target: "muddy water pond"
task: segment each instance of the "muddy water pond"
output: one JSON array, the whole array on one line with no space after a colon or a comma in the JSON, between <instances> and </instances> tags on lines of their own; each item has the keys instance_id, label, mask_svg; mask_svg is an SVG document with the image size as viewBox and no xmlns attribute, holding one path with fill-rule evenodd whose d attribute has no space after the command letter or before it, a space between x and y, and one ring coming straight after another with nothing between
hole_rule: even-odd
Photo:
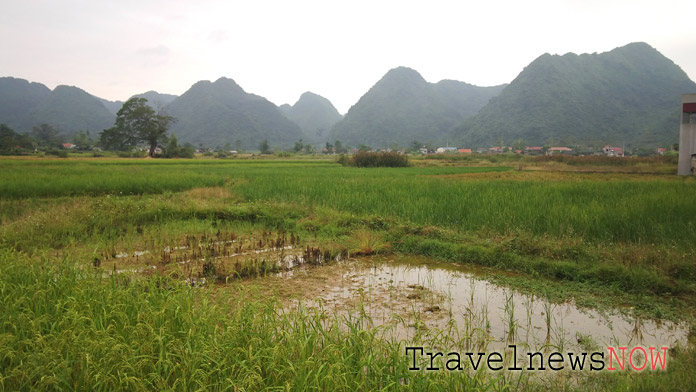
<instances>
[{"instance_id":1,"label":"muddy water pond","mask_svg":"<svg viewBox=\"0 0 696 392\"><path fill-rule=\"evenodd\" d=\"M438 341L444 345L472 349L498 349L514 343L535 350L600 349L609 346L673 346L686 343L690 327L685 323L680 324L650 320L633 319L615 312L609 314L589 309L580 309L571 302L552 303L545 299L491 283L472 270L460 265L436 262L421 258L392 257L353 259L321 266L301 266L275 275L243 282L272 290L287 301L288 308L299 306L320 306L326 311L342 315L368 315L372 325L382 327L389 337L405 341Z\"/></svg>"}]
</instances>

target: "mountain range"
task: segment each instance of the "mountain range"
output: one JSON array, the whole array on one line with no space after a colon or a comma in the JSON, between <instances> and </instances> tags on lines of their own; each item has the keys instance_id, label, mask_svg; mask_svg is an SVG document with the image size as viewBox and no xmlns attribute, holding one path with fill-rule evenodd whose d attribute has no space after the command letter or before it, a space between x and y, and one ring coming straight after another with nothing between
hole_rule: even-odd
<instances>
[{"instance_id":1,"label":"mountain range","mask_svg":"<svg viewBox=\"0 0 696 392\"><path fill-rule=\"evenodd\" d=\"M267 139L272 147L288 147L295 141L304 137L300 127L285 117L277 106L262 97L247 93L233 79L221 78L214 82L206 81L197 82L189 90L166 106L166 112L177 119L171 130L182 142L199 143L209 146L238 145L247 149L255 149L263 139Z\"/></svg>"},{"instance_id":2,"label":"mountain range","mask_svg":"<svg viewBox=\"0 0 696 392\"><path fill-rule=\"evenodd\" d=\"M279 107L286 117L297 124L302 130L305 136L306 141L315 143L325 140L332 127L343 118L330 101L322 96L309 92L305 92L300 97L298 101L292 106L285 104Z\"/></svg>"},{"instance_id":3,"label":"mountain range","mask_svg":"<svg viewBox=\"0 0 696 392\"><path fill-rule=\"evenodd\" d=\"M528 145L621 144L654 146L670 144L678 140L679 105L682 94L696 91L696 84L673 62L645 43L633 43L605 53L552 55L543 54L531 63L508 85L481 87L453 80L429 83L414 69L400 67L390 70L342 116L328 99L310 92L304 93L294 105L277 106L261 96L248 93L232 79L221 78L213 82L201 80L180 96L149 91L135 96L147 98L152 107L163 110L177 119L171 130L182 141L214 147L229 145L254 150L264 138L274 147L287 148L299 139L316 144L338 140L348 146L368 145L373 147L408 146L415 142L439 145L447 143L461 147L481 147L499 144L510 144L521 139ZM103 100L73 86L59 86L52 90L41 84L4 76L0 80L0 121L19 132L27 132L43 122L52 125L67 136L83 129L95 135L113 125L115 117L124 102Z\"/></svg>"},{"instance_id":4,"label":"mountain range","mask_svg":"<svg viewBox=\"0 0 696 392\"><path fill-rule=\"evenodd\" d=\"M484 146L508 144L519 138L532 145L555 144L599 144L667 145L678 141L681 94L696 91L696 85L680 67L646 43L633 43L605 53L576 55L569 53L562 56L545 54L533 61L496 97L476 114L452 131L450 139L467 146Z\"/></svg>"},{"instance_id":5,"label":"mountain range","mask_svg":"<svg viewBox=\"0 0 696 392\"><path fill-rule=\"evenodd\" d=\"M334 126L329 136L329 140L340 140L346 144L355 146L361 144L382 147L394 145L405 146L415 141L444 144L451 129L486 105L490 99L500 93L505 86L479 87L465 83L451 80L444 80L435 84L427 82L417 71L406 67L398 67L387 72L348 112L343 119Z\"/></svg>"}]
</instances>

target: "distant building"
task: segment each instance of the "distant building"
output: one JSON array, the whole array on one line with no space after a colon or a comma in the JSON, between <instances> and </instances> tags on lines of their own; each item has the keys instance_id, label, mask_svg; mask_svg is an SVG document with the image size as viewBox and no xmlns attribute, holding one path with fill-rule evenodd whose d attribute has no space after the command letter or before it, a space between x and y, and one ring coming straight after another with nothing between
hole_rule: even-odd
<instances>
[{"instance_id":1,"label":"distant building","mask_svg":"<svg viewBox=\"0 0 696 392\"><path fill-rule=\"evenodd\" d=\"M563 154L568 155L573 153L572 149L568 147L551 147L547 150L547 154L550 155L559 154Z\"/></svg>"},{"instance_id":2,"label":"distant building","mask_svg":"<svg viewBox=\"0 0 696 392\"><path fill-rule=\"evenodd\" d=\"M620 157L624 157L624 152L623 148L611 146L612 145L605 145L602 150L606 156Z\"/></svg>"},{"instance_id":3,"label":"distant building","mask_svg":"<svg viewBox=\"0 0 696 392\"><path fill-rule=\"evenodd\" d=\"M460 153L464 153L468 154L472 153L472 149L467 149L462 148L458 149L459 154Z\"/></svg>"},{"instance_id":4,"label":"distant building","mask_svg":"<svg viewBox=\"0 0 696 392\"><path fill-rule=\"evenodd\" d=\"M662 156L663 155L666 153L666 148L657 148L656 152L657 154Z\"/></svg>"},{"instance_id":5,"label":"distant building","mask_svg":"<svg viewBox=\"0 0 696 392\"><path fill-rule=\"evenodd\" d=\"M437 147L436 153L454 153L458 152L457 148L453 147L439 147L438 149Z\"/></svg>"},{"instance_id":6,"label":"distant building","mask_svg":"<svg viewBox=\"0 0 696 392\"><path fill-rule=\"evenodd\" d=\"M76 148L76 145L72 143L62 143L62 147L65 149L72 149Z\"/></svg>"},{"instance_id":7,"label":"distant building","mask_svg":"<svg viewBox=\"0 0 696 392\"><path fill-rule=\"evenodd\" d=\"M538 147L534 146L536 147L525 147L524 153L528 155L541 155L544 153L543 148L544 147Z\"/></svg>"}]
</instances>

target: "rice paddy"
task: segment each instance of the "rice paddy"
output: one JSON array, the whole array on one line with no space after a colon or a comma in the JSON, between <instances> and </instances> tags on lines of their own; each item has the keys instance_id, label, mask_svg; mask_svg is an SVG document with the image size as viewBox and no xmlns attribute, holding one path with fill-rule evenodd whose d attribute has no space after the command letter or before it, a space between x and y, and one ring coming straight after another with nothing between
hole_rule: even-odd
<instances>
[{"instance_id":1,"label":"rice paddy","mask_svg":"<svg viewBox=\"0 0 696 392\"><path fill-rule=\"evenodd\" d=\"M0 390L58 389L91 390L211 389L216 390L499 390L598 389L691 390L694 385L696 298L696 180L652 172L641 164L639 173L585 173L525 169L515 162L510 166L466 162L398 168L345 168L330 160L261 160L1 159L0 172ZM669 346L668 371L578 372L544 373L466 369L458 372L412 370L404 347L416 344L430 349L499 352L510 361L506 347L513 343L523 350L600 350L619 345ZM560 162L523 162L541 169L554 169Z\"/></svg>"}]
</instances>

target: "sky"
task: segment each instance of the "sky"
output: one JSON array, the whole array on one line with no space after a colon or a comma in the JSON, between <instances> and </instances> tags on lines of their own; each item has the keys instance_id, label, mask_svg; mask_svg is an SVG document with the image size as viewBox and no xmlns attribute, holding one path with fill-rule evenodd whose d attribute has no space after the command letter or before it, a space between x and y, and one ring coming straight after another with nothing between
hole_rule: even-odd
<instances>
[{"instance_id":1,"label":"sky","mask_svg":"<svg viewBox=\"0 0 696 392\"><path fill-rule=\"evenodd\" d=\"M294 104L303 92L310 91L328 98L343 114L390 69L400 66L412 67L431 83L450 78L481 86L509 83L531 62L542 54L602 53L632 42L647 42L678 65L696 81L696 36L693 32L693 2L680 0L606 0L392 1L380 0L322 1L294 0L290 1L250 0L242 1L112 0L0 0L0 74L42 83L52 89L61 84L77 86L94 95L110 100L122 100L149 90L180 95L198 80L215 80L223 76L234 79L245 91L266 97L275 104Z\"/></svg>"}]
</instances>

